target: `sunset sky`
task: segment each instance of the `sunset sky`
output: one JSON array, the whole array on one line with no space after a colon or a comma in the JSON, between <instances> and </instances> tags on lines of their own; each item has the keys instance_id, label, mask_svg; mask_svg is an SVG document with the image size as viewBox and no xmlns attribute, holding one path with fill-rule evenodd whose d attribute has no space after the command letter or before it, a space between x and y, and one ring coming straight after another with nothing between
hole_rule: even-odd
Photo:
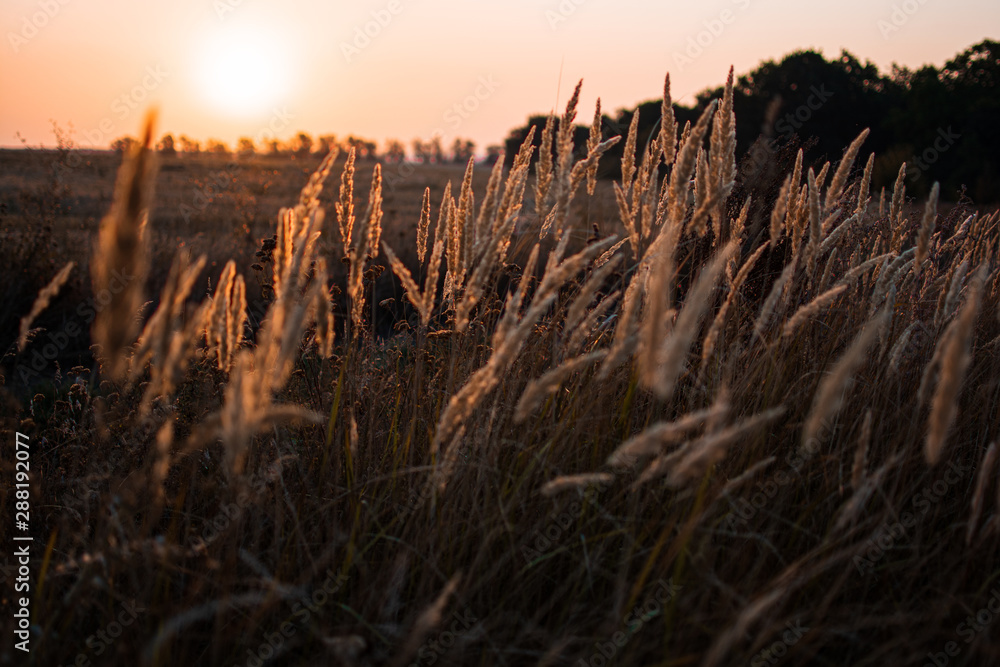
<instances>
[{"instance_id":1,"label":"sunset sky","mask_svg":"<svg viewBox=\"0 0 1000 667\"><path fill-rule=\"evenodd\" d=\"M177 0L170 2L137 2L133 0L5 0L0 6L3 44L0 48L0 146L18 146L17 132L33 145L54 143L51 121L73 132L80 147L103 147L116 137L137 132L144 108L155 103L160 111L158 133L219 138L232 145L239 136L288 138L299 130L405 141L439 134L446 148L456 136L472 138L480 148L499 142L529 115L563 105L576 80L584 78L581 118L589 117L598 94L607 112L661 95L663 73L670 71L675 102L690 103L698 91L723 83L730 63L742 74L764 59L778 59L795 49L816 48L831 58L845 49L885 70L894 62L914 68L926 63L938 66L975 42L1000 36L1000 4L994 0L846 0L835 4L786 0L711 0L699 3L622 0L438 0L363 0L343 2L236 0Z\"/></svg>"}]
</instances>

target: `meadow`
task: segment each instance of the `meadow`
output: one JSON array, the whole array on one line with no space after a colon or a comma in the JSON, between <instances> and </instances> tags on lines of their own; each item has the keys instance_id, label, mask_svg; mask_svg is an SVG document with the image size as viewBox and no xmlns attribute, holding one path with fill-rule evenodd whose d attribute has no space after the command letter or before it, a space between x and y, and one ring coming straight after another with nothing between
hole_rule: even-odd
<instances>
[{"instance_id":1,"label":"meadow","mask_svg":"<svg viewBox=\"0 0 1000 667\"><path fill-rule=\"evenodd\" d=\"M777 180L765 181L737 160L731 74L723 95L683 128L674 118L667 79L658 135L647 143L603 132L597 114L586 144L573 145L577 95L546 124L535 160L530 132L510 165L420 165L405 170L337 152L307 160L156 157L150 120L138 145L120 162L111 154L17 152L0 155L4 276L3 447L12 451L17 431L31 442L32 664L353 665L770 665L991 664L1000 660L1000 458L996 442L1000 281L995 261L1000 213L926 199L907 198L903 164L893 189L870 190L873 162L862 133L831 163L808 165L800 153L770 162ZM597 179L599 157L618 143L625 146L619 181ZM5 637L12 637L12 593L3 589ZM10 525L15 496L5 489L0 513ZM14 460L3 456L3 480L15 479ZM21 659L6 641L0 661Z\"/></svg>"}]
</instances>

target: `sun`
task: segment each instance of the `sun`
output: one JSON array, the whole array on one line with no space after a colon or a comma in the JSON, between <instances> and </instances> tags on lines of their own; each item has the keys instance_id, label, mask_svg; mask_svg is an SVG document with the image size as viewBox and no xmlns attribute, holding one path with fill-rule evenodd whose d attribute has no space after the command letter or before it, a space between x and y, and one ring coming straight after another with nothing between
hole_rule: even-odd
<instances>
[{"instance_id":1,"label":"sun","mask_svg":"<svg viewBox=\"0 0 1000 667\"><path fill-rule=\"evenodd\" d=\"M267 111L280 103L291 92L295 70L290 60L290 51L286 48L282 39L264 26L242 26L223 31L214 31L203 36L193 63L195 78L201 97L218 112L234 116L255 116Z\"/></svg>"}]
</instances>

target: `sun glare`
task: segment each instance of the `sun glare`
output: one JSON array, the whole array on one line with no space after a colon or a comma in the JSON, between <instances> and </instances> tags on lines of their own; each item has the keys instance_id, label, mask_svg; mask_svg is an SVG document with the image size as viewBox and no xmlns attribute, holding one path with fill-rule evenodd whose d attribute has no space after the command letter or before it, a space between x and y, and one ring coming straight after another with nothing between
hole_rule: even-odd
<instances>
[{"instance_id":1,"label":"sun glare","mask_svg":"<svg viewBox=\"0 0 1000 667\"><path fill-rule=\"evenodd\" d=\"M264 112L280 102L292 89L291 78L295 70L289 60L289 51L282 47L281 40L266 29L242 28L204 36L194 65L199 89L205 101L217 111L228 115L251 116Z\"/></svg>"}]
</instances>

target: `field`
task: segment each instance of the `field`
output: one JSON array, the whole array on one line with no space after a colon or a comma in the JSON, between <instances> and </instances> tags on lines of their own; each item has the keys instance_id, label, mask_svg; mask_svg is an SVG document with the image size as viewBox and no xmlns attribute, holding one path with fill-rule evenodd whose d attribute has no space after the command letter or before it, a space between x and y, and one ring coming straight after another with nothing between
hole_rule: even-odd
<instances>
[{"instance_id":1,"label":"field","mask_svg":"<svg viewBox=\"0 0 1000 667\"><path fill-rule=\"evenodd\" d=\"M22 496L5 487L0 515L30 505L32 659L35 664L348 665L771 665L992 664L1000 660L1000 465L995 424L1000 401L998 213L907 196L902 168L894 190L869 192L872 166L862 133L832 165L775 162L776 180L764 182L736 163L731 79L724 95L684 132L664 105L660 133L614 183L592 179L598 156L619 140L635 155L637 138L602 136L598 125L586 145L572 145L576 98L547 126L534 162L530 135L510 167L377 164L343 154L306 158L157 157L142 141L130 154L26 151L0 152L0 232L3 238L3 448L27 441L32 485ZM5 638L13 635L15 600L4 588ZM16 479L15 457L3 457L3 479ZM10 585L17 571L9 555L0 576ZM6 641L0 662L20 658Z\"/></svg>"}]
</instances>

